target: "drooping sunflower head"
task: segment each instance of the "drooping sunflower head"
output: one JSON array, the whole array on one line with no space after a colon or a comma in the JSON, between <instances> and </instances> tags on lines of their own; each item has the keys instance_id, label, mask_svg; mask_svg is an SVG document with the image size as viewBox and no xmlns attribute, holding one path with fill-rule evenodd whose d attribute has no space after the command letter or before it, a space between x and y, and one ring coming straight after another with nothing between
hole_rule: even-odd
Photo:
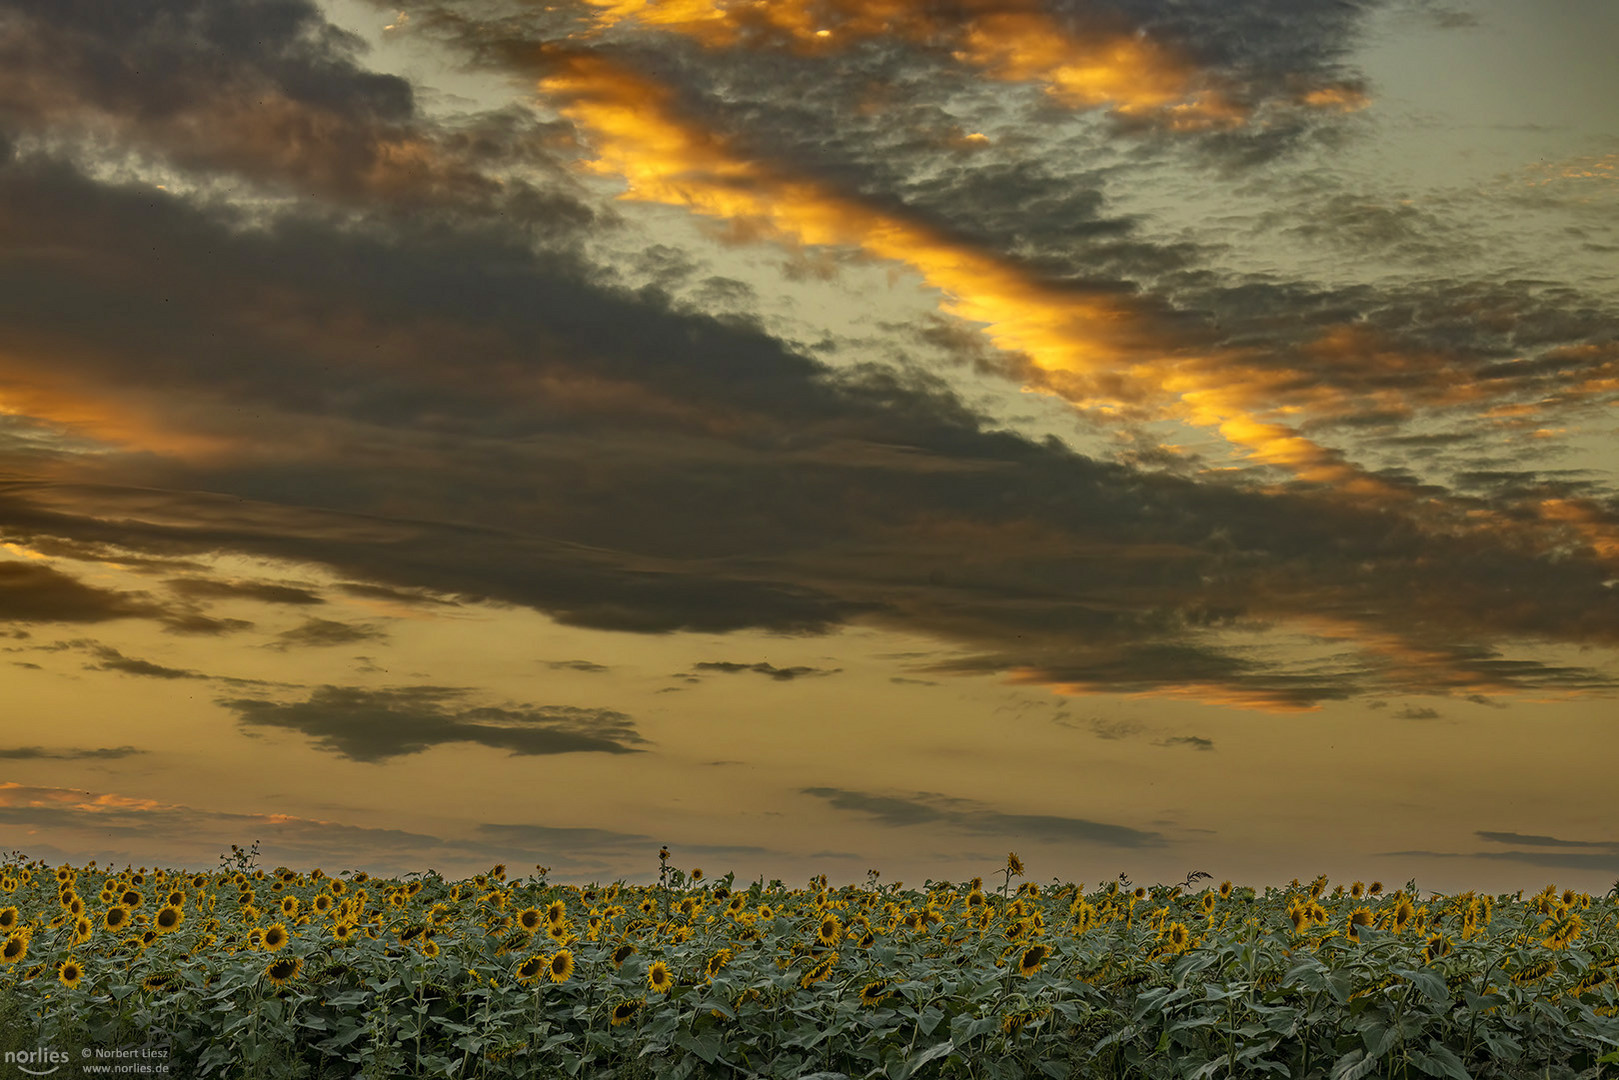
<instances>
[{"instance_id":1,"label":"drooping sunflower head","mask_svg":"<svg viewBox=\"0 0 1619 1080\"><path fill-rule=\"evenodd\" d=\"M615 1005L612 1011L610 1020L611 1026L619 1026L631 1020L641 1008L644 1003L644 999L631 999L622 1001Z\"/></svg>"},{"instance_id":2,"label":"drooping sunflower head","mask_svg":"<svg viewBox=\"0 0 1619 1080\"><path fill-rule=\"evenodd\" d=\"M807 988L814 983L823 981L829 978L839 958L838 952L829 952L810 968L805 973L800 980L800 987Z\"/></svg>"},{"instance_id":3,"label":"drooping sunflower head","mask_svg":"<svg viewBox=\"0 0 1619 1080\"><path fill-rule=\"evenodd\" d=\"M1050 954L1050 948L1042 943L1030 946L1023 951L1020 957L1018 967L1019 973L1025 977L1031 976L1040 970L1041 966Z\"/></svg>"},{"instance_id":4,"label":"drooping sunflower head","mask_svg":"<svg viewBox=\"0 0 1619 1080\"><path fill-rule=\"evenodd\" d=\"M265 975L273 986L280 987L298 975L302 966L302 958L295 956L289 956L273 960L265 967Z\"/></svg>"},{"instance_id":5,"label":"drooping sunflower head","mask_svg":"<svg viewBox=\"0 0 1619 1080\"><path fill-rule=\"evenodd\" d=\"M1229 899L1233 892L1234 886L1230 880L1224 880L1219 887L1219 894L1222 899Z\"/></svg>"},{"instance_id":6,"label":"drooping sunflower head","mask_svg":"<svg viewBox=\"0 0 1619 1080\"><path fill-rule=\"evenodd\" d=\"M888 997L889 979L880 979L866 984L862 990L860 999L862 1006L875 1007Z\"/></svg>"},{"instance_id":7,"label":"drooping sunflower head","mask_svg":"<svg viewBox=\"0 0 1619 1080\"><path fill-rule=\"evenodd\" d=\"M674 982L674 977L666 965L662 960L656 960L648 969L648 984L654 992L665 993L672 989Z\"/></svg>"},{"instance_id":8,"label":"drooping sunflower head","mask_svg":"<svg viewBox=\"0 0 1619 1080\"><path fill-rule=\"evenodd\" d=\"M278 922L264 929L260 942L261 946L267 950L274 951L278 950L286 945L290 936L285 926Z\"/></svg>"},{"instance_id":9,"label":"drooping sunflower head","mask_svg":"<svg viewBox=\"0 0 1619 1080\"><path fill-rule=\"evenodd\" d=\"M76 960L69 958L59 963L56 970L59 981L70 989L78 986L83 976L83 969Z\"/></svg>"},{"instance_id":10,"label":"drooping sunflower head","mask_svg":"<svg viewBox=\"0 0 1619 1080\"><path fill-rule=\"evenodd\" d=\"M157 993L166 989L176 980L175 973L169 972L150 975L143 979L142 984L143 991L149 993Z\"/></svg>"},{"instance_id":11,"label":"drooping sunflower head","mask_svg":"<svg viewBox=\"0 0 1619 1080\"><path fill-rule=\"evenodd\" d=\"M626 943L619 946L615 949L611 955L611 959L615 968L620 967L627 959L638 951L634 945Z\"/></svg>"},{"instance_id":12,"label":"drooping sunflower head","mask_svg":"<svg viewBox=\"0 0 1619 1080\"><path fill-rule=\"evenodd\" d=\"M556 983L566 982L573 973L575 965L572 953L566 949L561 949L552 955L548 963L548 973L551 982Z\"/></svg>"}]
</instances>

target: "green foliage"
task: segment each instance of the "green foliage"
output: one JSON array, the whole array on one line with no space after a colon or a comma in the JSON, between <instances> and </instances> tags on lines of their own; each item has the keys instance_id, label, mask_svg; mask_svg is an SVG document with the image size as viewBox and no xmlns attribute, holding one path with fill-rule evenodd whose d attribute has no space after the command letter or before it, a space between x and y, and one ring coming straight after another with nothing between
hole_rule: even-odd
<instances>
[{"instance_id":1,"label":"green foliage","mask_svg":"<svg viewBox=\"0 0 1619 1080\"><path fill-rule=\"evenodd\" d=\"M166 1045L173 1074L191 1077L704 1078L1171 1078L1284 1077L1316 1080L1619 1077L1619 900L1545 891L1535 897L1419 896L1414 882L1390 896L1325 891L1325 881L1283 889L1188 890L1198 879L1134 890L1124 877L1088 894L1076 885L1022 883L1015 894L947 883L829 888L823 877L798 890L759 880L733 893L734 875L700 883L662 859L658 886L580 887L505 879L504 868L457 883L431 873L393 880L263 870L243 849L216 872L112 871L13 861L0 867L0 912L13 905L26 954L0 968L0 1048ZM107 930L107 911L137 892L128 926ZM158 934L156 914L178 894L184 919ZM279 922L289 935L281 948L264 948L262 932ZM84 970L76 987L56 975L69 957ZM673 975L664 993L648 979L658 963ZM75 901L94 932L75 927Z\"/></svg>"}]
</instances>

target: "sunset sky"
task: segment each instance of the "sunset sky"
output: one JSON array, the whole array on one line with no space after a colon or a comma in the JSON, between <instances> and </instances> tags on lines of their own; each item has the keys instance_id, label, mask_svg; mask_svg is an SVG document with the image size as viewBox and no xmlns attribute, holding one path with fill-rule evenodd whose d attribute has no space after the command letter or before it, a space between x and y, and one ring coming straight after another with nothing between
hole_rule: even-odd
<instances>
[{"instance_id":1,"label":"sunset sky","mask_svg":"<svg viewBox=\"0 0 1619 1080\"><path fill-rule=\"evenodd\" d=\"M57 861L211 867L231 844L261 840L265 865L474 874L498 861L570 882L655 879L660 843L680 868L801 882L986 878L1016 850L1034 880L1174 882L1196 869L1258 887L1318 875L1438 889L1609 888L1619 870L1619 66L1619 6L1608 0L415 0L0 0L0 848Z\"/></svg>"}]
</instances>

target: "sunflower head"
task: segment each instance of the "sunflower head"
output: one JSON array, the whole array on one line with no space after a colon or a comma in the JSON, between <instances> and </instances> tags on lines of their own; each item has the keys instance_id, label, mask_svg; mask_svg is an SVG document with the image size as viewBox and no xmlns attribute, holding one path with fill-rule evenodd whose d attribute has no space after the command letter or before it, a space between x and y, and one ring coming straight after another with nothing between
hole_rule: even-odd
<instances>
[{"instance_id":1,"label":"sunflower head","mask_svg":"<svg viewBox=\"0 0 1619 1080\"><path fill-rule=\"evenodd\" d=\"M538 955L533 955L519 965L514 974L519 981L526 984L531 983L537 979L547 970L547 961L545 957Z\"/></svg>"},{"instance_id":2,"label":"sunflower head","mask_svg":"<svg viewBox=\"0 0 1619 1080\"><path fill-rule=\"evenodd\" d=\"M672 989L674 982L674 977L666 965L661 959L653 962L648 971L648 984L654 992L665 993Z\"/></svg>"},{"instance_id":3,"label":"sunflower head","mask_svg":"<svg viewBox=\"0 0 1619 1080\"><path fill-rule=\"evenodd\" d=\"M1006 865L1006 869L1012 876L1023 876L1025 869L1023 864L1015 852L1009 852Z\"/></svg>"},{"instance_id":4,"label":"sunflower head","mask_svg":"<svg viewBox=\"0 0 1619 1080\"><path fill-rule=\"evenodd\" d=\"M818 960L818 962L808 969L800 980L800 986L806 988L815 983L828 979L839 958L838 952L829 952Z\"/></svg>"},{"instance_id":5,"label":"sunflower head","mask_svg":"<svg viewBox=\"0 0 1619 1080\"><path fill-rule=\"evenodd\" d=\"M1035 944L1025 949L1020 956L1018 968L1020 974L1026 977L1031 976L1040 970L1043 963L1049 956L1051 951L1048 946L1041 944Z\"/></svg>"},{"instance_id":6,"label":"sunflower head","mask_svg":"<svg viewBox=\"0 0 1619 1080\"><path fill-rule=\"evenodd\" d=\"M889 979L880 979L866 984L862 990L860 1000L862 1005L869 1007L877 1007L888 995Z\"/></svg>"},{"instance_id":7,"label":"sunflower head","mask_svg":"<svg viewBox=\"0 0 1619 1080\"><path fill-rule=\"evenodd\" d=\"M619 1026L631 1020L637 1013L644 1003L644 999L631 999L622 1001L615 1005L612 1011L610 1020L611 1026Z\"/></svg>"},{"instance_id":8,"label":"sunflower head","mask_svg":"<svg viewBox=\"0 0 1619 1080\"><path fill-rule=\"evenodd\" d=\"M180 907L170 905L161 908L153 918L152 925L161 932L168 932L177 928L184 921L184 913Z\"/></svg>"},{"instance_id":9,"label":"sunflower head","mask_svg":"<svg viewBox=\"0 0 1619 1080\"><path fill-rule=\"evenodd\" d=\"M829 913L822 918L817 930L817 939L822 945L831 946L838 941L842 932L842 927L836 915Z\"/></svg>"},{"instance_id":10,"label":"sunflower head","mask_svg":"<svg viewBox=\"0 0 1619 1080\"><path fill-rule=\"evenodd\" d=\"M28 940L25 935L18 933L13 933L6 940L4 945L0 947L0 963L11 964L23 959L27 955L28 945Z\"/></svg>"},{"instance_id":11,"label":"sunflower head","mask_svg":"<svg viewBox=\"0 0 1619 1080\"><path fill-rule=\"evenodd\" d=\"M260 945L267 950L274 951L278 950L286 945L290 936L285 926L278 922L264 929L260 941Z\"/></svg>"},{"instance_id":12,"label":"sunflower head","mask_svg":"<svg viewBox=\"0 0 1619 1080\"><path fill-rule=\"evenodd\" d=\"M521 910L517 917L518 922L526 931L534 931L538 929L544 919L543 913L539 909L531 907Z\"/></svg>"},{"instance_id":13,"label":"sunflower head","mask_svg":"<svg viewBox=\"0 0 1619 1080\"><path fill-rule=\"evenodd\" d=\"M615 968L619 967L632 955L638 951L634 945L626 943L619 946L615 949L611 955L611 959Z\"/></svg>"},{"instance_id":14,"label":"sunflower head","mask_svg":"<svg viewBox=\"0 0 1619 1080\"><path fill-rule=\"evenodd\" d=\"M550 980L554 983L566 982L572 976L575 965L572 953L566 949L560 949L548 960L548 972Z\"/></svg>"},{"instance_id":15,"label":"sunflower head","mask_svg":"<svg viewBox=\"0 0 1619 1080\"><path fill-rule=\"evenodd\" d=\"M303 960L295 955L272 960L265 968L265 974L273 986L279 987L297 976L301 970Z\"/></svg>"},{"instance_id":16,"label":"sunflower head","mask_svg":"<svg viewBox=\"0 0 1619 1080\"><path fill-rule=\"evenodd\" d=\"M59 963L56 970L59 981L70 989L78 986L83 976L83 970L76 960L69 958Z\"/></svg>"}]
</instances>

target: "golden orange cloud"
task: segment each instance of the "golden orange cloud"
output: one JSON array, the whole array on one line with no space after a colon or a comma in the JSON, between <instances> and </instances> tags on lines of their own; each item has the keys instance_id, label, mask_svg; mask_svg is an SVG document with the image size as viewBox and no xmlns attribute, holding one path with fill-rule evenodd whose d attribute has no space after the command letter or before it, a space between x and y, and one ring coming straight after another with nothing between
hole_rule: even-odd
<instances>
[{"instance_id":1,"label":"golden orange cloud","mask_svg":"<svg viewBox=\"0 0 1619 1080\"><path fill-rule=\"evenodd\" d=\"M1235 128L1248 122L1252 112L1213 76L1178 51L1142 33L1121 26L1094 25L1076 29L1033 0L965 0L948 8L920 0L592 0L597 31L627 23L687 36L712 49L767 44L813 55L845 48L858 41L887 37L949 49L954 58L999 81L1040 84L1054 101L1078 109L1106 108L1121 116L1179 132ZM1290 103L1304 108L1349 111L1366 106L1365 93L1342 84L1304 89Z\"/></svg>"}]
</instances>

